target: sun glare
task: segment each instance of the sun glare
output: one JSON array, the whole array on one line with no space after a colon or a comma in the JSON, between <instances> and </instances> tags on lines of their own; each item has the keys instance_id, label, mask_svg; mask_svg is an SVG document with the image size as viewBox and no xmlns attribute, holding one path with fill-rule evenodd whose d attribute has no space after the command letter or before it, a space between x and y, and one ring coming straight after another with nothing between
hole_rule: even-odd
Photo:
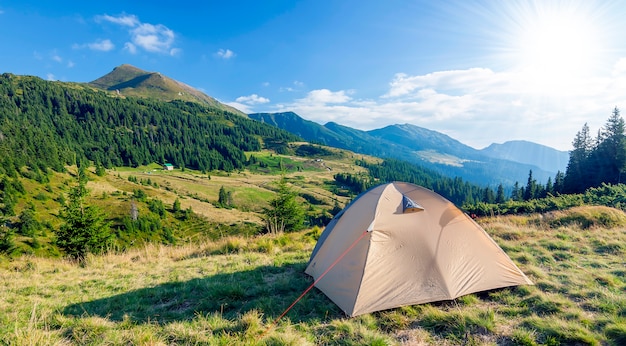
<instances>
[{"instance_id":1,"label":"sun glare","mask_svg":"<svg viewBox=\"0 0 626 346\"><path fill-rule=\"evenodd\" d=\"M523 82L531 92L558 94L572 94L584 86L586 76L593 75L600 64L604 40L593 8L582 3L566 2L529 2L530 5L516 8L509 8L511 21L508 25L507 45L512 57L513 69L518 72Z\"/></svg>"}]
</instances>

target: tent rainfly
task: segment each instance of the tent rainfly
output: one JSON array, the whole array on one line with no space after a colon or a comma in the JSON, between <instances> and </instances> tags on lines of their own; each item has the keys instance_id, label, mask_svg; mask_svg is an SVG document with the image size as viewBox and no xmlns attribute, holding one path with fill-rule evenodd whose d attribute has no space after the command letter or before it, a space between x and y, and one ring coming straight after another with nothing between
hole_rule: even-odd
<instances>
[{"instance_id":1,"label":"tent rainfly","mask_svg":"<svg viewBox=\"0 0 626 346\"><path fill-rule=\"evenodd\" d=\"M447 200L433 191L409 183L393 182L375 187L363 193L339 213L327 226L315 246L305 272L315 278L315 285L349 316L353 316L403 306L453 299L466 294L498 288L532 283L483 229L468 216Z\"/></svg>"}]
</instances>

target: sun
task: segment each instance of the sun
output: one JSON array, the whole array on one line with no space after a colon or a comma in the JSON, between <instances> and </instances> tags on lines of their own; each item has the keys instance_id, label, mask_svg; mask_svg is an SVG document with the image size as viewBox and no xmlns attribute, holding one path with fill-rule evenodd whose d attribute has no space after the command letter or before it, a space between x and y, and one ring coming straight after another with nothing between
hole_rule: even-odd
<instances>
[{"instance_id":1,"label":"sun","mask_svg":"<svg viewBox=\"0 0 626 346\"><path fill-rule=\"evenodd\" d=\"M568 2L529 2L526 7L515 8L508 39L514 68L530 91L570 94L583 87L585 82L585 77L595 73L601 60L603 38L593 8L586 6L582 3Z\"/></svg>"}]
</instances>

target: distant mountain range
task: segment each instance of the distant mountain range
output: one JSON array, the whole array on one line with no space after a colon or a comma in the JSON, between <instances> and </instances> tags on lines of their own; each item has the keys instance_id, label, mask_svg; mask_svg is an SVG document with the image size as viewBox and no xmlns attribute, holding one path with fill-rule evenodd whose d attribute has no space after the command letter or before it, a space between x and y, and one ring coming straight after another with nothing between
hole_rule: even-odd
<instances>
[{"instance_id":1,"label":"distant mountain range","mask_svg":"<svg viewBox=\"0 0 626 346\"><path fill-rule=\"evenodd\" d=\"M516 141L510 141L500 144L495 143L481 150L482 153L490 157L520 162L534 165L551 172L555 172L560 171L564 173L569 160L569 152L565 151L559 151L549 147L531 142L527 141L518 140Z\"/></svg>"},{"instance_id":2,"label":"distant mountain range","mask_svg":"<svg viewBox=\"0 0 626 346\"><path fill-rule=\"evenodd\" d=\"M196 102L244 116L246 116L246 114L230 106L221 103L215 99L190 86L165 76L157 72L147 72L128 64L123 64L115 68L109 73L89 83L92 87L113 92L123 96L129 96L151 98L158 99L164 101L179 100Z\"/></svg>"},{"instance_id":3,"label":"distant mountain range","mask_svg":"<svg viewBox=\"0 0 626 346\"><path fill-rule=\"evenodd\" d=\"M258 113L248 115L209 96L187 85L156 72L147 72L125 63L115 68L109 73L89 83L89 86L123 96L144 97L166 101L179 100L201 103L275 126L299 136L308 141L384 158L396 158L417 164L451 177L458 176L470 182L487 185L525 183L531 169L536 180L544 182L558 171L564 172L569 158L569 153L526 141L512 141L501 144L493 144L481 150L470 147L444 134L410 124L394 125L369 131L363 131L331 122L323 125L307 120L292 112L278 113Z\"/></svg>"},{"instance_id":4,"label":"distant mountain range","mask_svg":"<svg viewBox=\"0 0 626 346\"><path fill-rule=\"evenodd\" d=\"M527 141L513 141L500 144L494 144L482 150L472 148L444 134L409 124L393 125L378 129L367 131L358 130L330 122L324 125L309 121L292 112L282 113L262 113L248 114L250 118L279 127L312 142L350 150L359 153L386 158L396 158L424 166L449 176L457 176L474 183L490 185L500 184L512 185L516 182L525 184L531 169L534 178L541 182L546 182L549 177L553 178L558 171L564 172L569 158L569 153Z\"/></svg>"}]
</instances>

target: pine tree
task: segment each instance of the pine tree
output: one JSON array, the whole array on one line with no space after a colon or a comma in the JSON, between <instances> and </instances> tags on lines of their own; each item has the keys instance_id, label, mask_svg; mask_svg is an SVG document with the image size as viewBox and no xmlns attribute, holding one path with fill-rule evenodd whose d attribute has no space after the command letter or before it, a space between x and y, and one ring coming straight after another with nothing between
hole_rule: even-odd
<instances>
[{"instance_id":1,"label":"pine tree","mask_svg":"<svg viewBox=\"0 0 626 346\"><path fill-rule=\"evenodd\" d=\"M502 184L499 184L497 188L496 197L496 198L495 202L499 204L502 203L506 202L506 196L505 198L504 188Z\"/></svg>"},{"instance_id":2,"label":"pine tree","mask_svg":"<svg viewBox=\"0 0 626 346\"><path fill-rule=\"evenodd\" d=\"M515 182L511 193L511 199L514 201L522 201L523 199L523 192L521 188L520 190L519 183L520 182Z\"/></svg>"},{"instance_id":3,"label":"pine tree","mask_svg":"<svg viewBox=\"0 0 626 346\"><path fill-rule=\"evenodd\" d=\"M287 184L286 179L283 175L278 182L278 190L276 198L269 202L269 207L264 208L263 216L268 232L275 234L285 232L298 231L303 227L305 215L302 207L296 200L297 195Z\"/></svg>"},{"instance_id":4,"label":"pine tree","mask_svg":"<svg viewBox=\"0 0 626 346\"><path fill-rule=\"evenodd\" d=\"M173 202L172 211L172 212L176 214L177 213L181 211L181 204L179 198L175 198L177 199Z\"/></svg>"},{"instance_id":5,"label":"pine tree","mask_svg":"<svg viewBox=\"0 0 626 346\"><path fill-rule=\"evenodd\" d=\"M601 157L602 167L602 180L599 182L612 183L618 183L621 179L621 174L626 168L625 125L624 121L620 115L619 109L615 107L605 125L602 131L602 141L599 145L597 151Z\"/></svg>"},{"instance_id":6,"label":"pine tree","mask_svg":"<svg viewBox=\"0 0 626 346\"><path fill-rule=\"evenodd\" d=\"M585 187L589 185L588 178L589 175L587 170L592 168L588 165L588 161L592 148L592 144L590 136L590 131L587 123L585 123L580 131L576 135L572 143L574 149L570 152L570 156L565 175L563 191L566 193L578 193L584 191Z\"/></svg>"},{"instance_id":7,"label":"pine tree","mask_svg":"<svg viewBox=\"0 0 626 346\"><path fill-rule=\"evenodd\" d=\"M71 189L67 203L60 212L60 216L65 222L57 232L56 244L70 257L83 262L87 253L100 253L106 250L112 242L113 236L109 228L109 224L105 219L105 214L94 206L85 206L84 201L84 197L89 193L85 187L85 180L81 179L81 175L79 172L79 184Z\"/></svg>"},{"instance_id":8,"label":"pine tree","mask_svg":"<svg viewBox=\"0 0 626 346\"><path fill-rule=\"evenodd\" d=\"M228 191L225 190L224 186L221 186L218 195L218 206L224 208L231 208L232 206L232 192Z\"/></svg>"},{"instance_id":9,"label":"pine tree","mask_svg":"<svg viewBox=\"0 0 626 346\"><path fill-rule=\"evenodd\" d=\"M564 192L564 186L565 174L559 170L555 176L554 182L553 189L554 194L560 194Z\"/></svg>"},{"instance_id":10,"label":"pine tree","mask_svg":"<svg viewBox=\"0 0 626 346\"><path fill-rule=\"evenodd\" d=\"M527 201L533 199L537 197L537 181L533 178L532 171L530 169L526 187L526 189L525 187L523 198Z\"/></svg>"}]
</instances>

